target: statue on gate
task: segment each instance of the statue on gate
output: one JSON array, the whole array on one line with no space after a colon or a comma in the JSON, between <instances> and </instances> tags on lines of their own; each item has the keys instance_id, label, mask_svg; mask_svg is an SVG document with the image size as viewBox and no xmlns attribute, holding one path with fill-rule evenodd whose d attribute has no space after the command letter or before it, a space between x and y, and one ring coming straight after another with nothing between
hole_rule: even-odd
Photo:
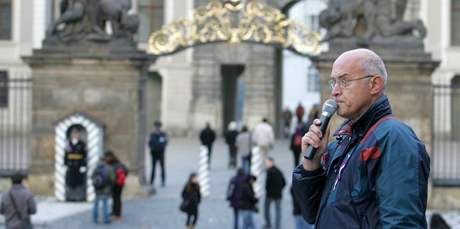
<instances>
[{"instance_id":1,"label":"statue on gate","mask_svg":"<svg viewBox=\"0 0 460 229\"><path fill-rule=\"evenodd\" d=\"M49 34L50 37L56 37L60 40L68 43L82 40L86 40L102 42L106 42L115 39L128 39L132 40L133 36L137 31L139 23L139 19L137 15L127 13L132 8L131 0L62 0L60 7L61 15L54 24ZM110 22L112 33L109 35L105 30L107 22Z\"/></svg>"},{"instance_id":2,"label":"statue on gate","mask_svg":"<svg viewBox=\"0 0 460 229\"><path fill-rule=\"evenodd\" d=\"M403 16L407 7L407 0L331 0L328 8L322 11L319 16L320 25L328 30L327 34L323 40L326 41L338 38L358 38L366 42L372 41L376 38L386 39L391 38L399 38L422 39L426 36L426 29L421 20L404 21ZM397 13L393 17L393 12Z\"/></svg>"},{"instance_id":3,"label":"statue on gate","mask_svg":"<svg viewBox=\"0 0 460 229\"><path fill-rule=\"evenodd\" d=\"M67 167L65 180L66 188L65 193L65 197L66 201L85 201L86 199L87 158L87 152L86 143L82 140L81 133L82 129L78 126L74 126L70 128L70 132L65 150L64 161L64 165Z\"/></svg>"}]
</instances>

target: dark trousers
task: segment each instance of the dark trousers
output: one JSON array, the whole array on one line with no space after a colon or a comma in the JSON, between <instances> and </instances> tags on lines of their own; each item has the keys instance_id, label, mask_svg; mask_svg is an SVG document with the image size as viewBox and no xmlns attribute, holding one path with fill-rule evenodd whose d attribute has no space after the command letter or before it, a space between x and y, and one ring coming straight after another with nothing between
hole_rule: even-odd
<instances>
[{"instance_id":1,"label":"dark trousers","mask_svg":"<svg viewBox=\"0 0 460 229\"><path fill-rule=\"evenodd\" d=\"M198 217L198 211L194 212L187 213L187 217L186 226L192 226L196 225L196 224Z\"/></svg>"},{"instance_id":2,"label":"dark trousers","mask_svg":"<svg viewBox=\"0 0 460 229\"><path fill-rule=\"evenodd\" d=\"M230 156L229 163L229 167L231 167L236 168L237 164L237 157L236 159L237 154L237 150L236 145L232 144L234 145L229 145L229 152Z\"/></svg>"},{"instance_id":3,"label":"dark trousers","mask_svg":"<svg viewBox=\"0 0 460 229\"><path fill-rule=\"evenodd\" d=\"M233 208L234 216L234 229L238 229L239 223L238 209L237 208Z\"/></svg>"},{"instance_id":4,"label":"dark trousers","mask_svg":"<svg viewBox=\"0 0 460 229\"><path fill-rule=\"evenodd\" d=\"M281 219L281 199L275 199L267 197L266 196L264 207L264 213L266 226L270 227L270 229L272 225L271 222L271 217L270 210L271 202L275 202L275 229L280 229Z\"/></svg>"},{"instance_id":5,"label":"dark trousers","mask_svg":"<svg viewBox=\"0 0 460 229\"><path fill-rule=\"evenodd\" d=\"M294 163L294 167L298 167L296 166L299 165L300 159L299 160L301 152L302 151L293 151Z\"/></svg>"},{"instance_id":6,"label":"dark trousers","mask_svg":"<svg viewBox=\"0 0 460 229\"><path fill-rule=\"evenodd\" d=\"M156 167L157 162L159 162L161 167L161 173L162 185L164 185L165 181L165 175L164 156L164 152L157 152L151 151L152 163L152 167L150 183L153 185L154 183Z\"/></svg>"},{"instance_id":7,"label":"dark trousers","mask_svg":"<svg viewBox=\"0 0 460 229\"><path fill-rule=\"evenodd\" d=\"M208 165L212 164L211 163L212 149L212 145L210 144L211 145L206 145L206 146L208 150Z\"/></svg>"},{"instance_id":8,"label":"dark trousers","mask_svg":"<svg viewBox=\"0 0 460 229\"><path fill-rule=\"evenodd\" d=\"M112 201L113 199L112 208L112 215L117 216L121 216L122 206L121 196L122 194L123 186L117 185L113 185L112 188Z\"/></svg>"}]
</instances>

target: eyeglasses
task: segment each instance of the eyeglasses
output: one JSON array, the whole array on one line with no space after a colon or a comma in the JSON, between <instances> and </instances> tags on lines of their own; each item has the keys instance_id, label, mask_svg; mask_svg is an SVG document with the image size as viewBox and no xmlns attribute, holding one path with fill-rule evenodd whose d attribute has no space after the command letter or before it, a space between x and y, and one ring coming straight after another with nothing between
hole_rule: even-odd
<instances>
[{"instance_id":1,"label":"eyeglasses","mask_svg":"<svg viewBox=\"0 0 460 229\"><path fill-rule=\"evenodd\" d=\"M354 79L339 79L331 78L333 79L329 80L329 84L332 91L337 84L342 89L347 88L350 84L350 82L368 78L375 76L373 75L369 75Z\"/></svg>"}]
</instances>

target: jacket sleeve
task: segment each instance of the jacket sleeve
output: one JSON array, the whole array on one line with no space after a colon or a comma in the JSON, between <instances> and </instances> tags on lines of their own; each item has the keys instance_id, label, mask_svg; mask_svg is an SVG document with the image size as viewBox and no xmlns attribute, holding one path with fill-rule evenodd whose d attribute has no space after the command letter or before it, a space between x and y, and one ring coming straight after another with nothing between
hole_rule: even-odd
<instances>
[{"instance_id":1,"label":"jacket sleeve","mask_svg":"<svg viewBox=\"0 0 460 229\"><path fill-rule=\"evenodd\" d=\"M298 201L299 206L300 206L303 218L310 224L314 224L319 207L322 195L326 180L326 176L324 170L321 168L317 170L313 171L308 171L304 170L303 165L301 164L294 169L293 176L293 186L294 194Z\"/></svg>"},{"instance_id":2,"label":"jacket sleeve","mask_svg":"<svg viewBox=\"0 0 460 229\"><path fill-rule=\"evenodd\" d=\"M37 208L35 200L32 194L31 195L28 199L27 201L28 207L28 214L35 214L37 212Z\"/></svg>"},{"instance_id":3,"label":"jacket sleeve","mask_svg":"<svg viewBox=\"0 0 460 229\"><path fill-rule=\"evenodd\" d=\"M377 174L376 184L377 200L380 216L380 221L382 228L427 228L425 215L427 200L427 188L429 172L429 158L422 143L418 140L413 131L408 128L393 128L381 145L382 155L379 172Z\"/></svg>"}]
</instances>

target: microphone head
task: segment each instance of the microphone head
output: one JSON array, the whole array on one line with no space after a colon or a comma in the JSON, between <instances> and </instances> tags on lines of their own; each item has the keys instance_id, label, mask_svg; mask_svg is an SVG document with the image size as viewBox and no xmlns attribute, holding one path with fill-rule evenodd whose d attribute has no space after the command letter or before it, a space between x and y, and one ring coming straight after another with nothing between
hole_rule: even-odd
<instances>
[{"instance_id":1,"label":"microphone head","mask_svg":"<svg viewBox=\"0 0 460 229\"><path fill-rule=\"evenodd\" d=\"M332 99L327 99L323 105L322 110L322 115L329 117L331 117L335 112L337 108L337 106L336 101Z\"/></svg>"}]
</instances>

